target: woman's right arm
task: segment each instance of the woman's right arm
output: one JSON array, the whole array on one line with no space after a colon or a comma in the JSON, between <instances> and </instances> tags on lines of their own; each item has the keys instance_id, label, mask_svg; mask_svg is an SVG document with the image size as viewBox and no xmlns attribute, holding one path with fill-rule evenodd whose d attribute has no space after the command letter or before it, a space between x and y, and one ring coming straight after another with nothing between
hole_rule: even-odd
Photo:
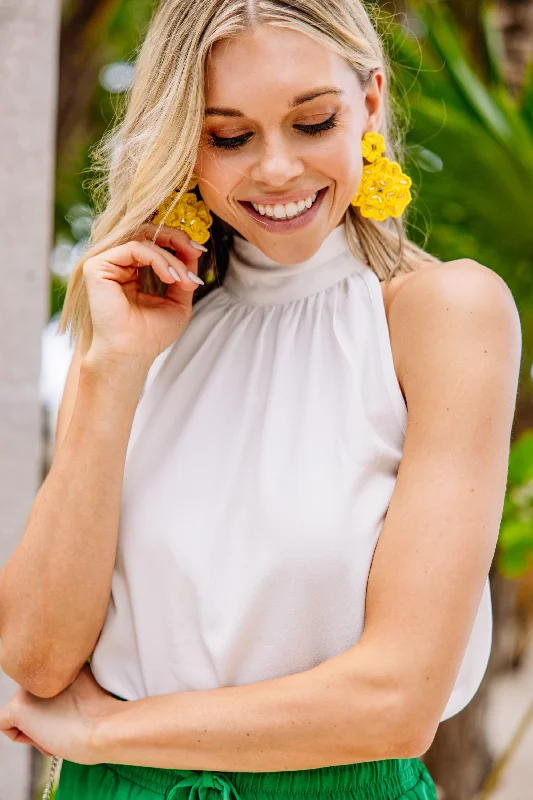
<instances>
[{"instance_id":1,"label":"woman's right arm","mask_svg":"<svg viewBox=\"0 0 533 800\"><path fill-rule=\"evenodd\" d=\"M89 355L72 365L62 407L54 461L36 497L20 542L0 574L0 634L2 642L1 668L20 685L37 696L53 696L72 682L94 648L106 617L116 554L122 487L126 452L134 414L148 370L142 363L93 358ZM70 421L66 419L77 372L79 379Z\"/></svg>"},{"instance_id":2,"label":"woman's right arm","mask_svg":"<svg viewBox=\"0 0 533 800\"><path fill-rule=\"evenodd\" d=\"M187 275L187 269L195 270L199 251L191 246L183 231L164 228L157 239L162 246L145 242L127 243L103 254L84 267L93 325L93 339L88 352L82 351L80 338L76 346L61 403L53 463L34 500L22 537L0 574L0 659L2 670L32 694L43 697L55 696L70 684L93 651L106 618L116 555L125 460L134 414L151 364L157 355L181 334L190 319L193 293L197 285ZM161 279L169 284L166 298L153 298L140 292L134 264L151 265ZM181 261L162 248L167 246L180 251ZM182 280L177 283L168 271L173 266Z\"/></svg>"}]
</instances>

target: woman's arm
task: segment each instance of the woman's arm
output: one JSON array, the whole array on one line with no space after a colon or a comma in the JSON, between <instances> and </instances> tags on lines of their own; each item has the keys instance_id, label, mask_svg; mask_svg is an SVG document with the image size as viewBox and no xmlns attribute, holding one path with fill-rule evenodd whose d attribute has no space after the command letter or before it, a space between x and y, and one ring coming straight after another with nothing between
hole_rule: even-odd
<instances>
[{"instance_id":1,"label":"woman's arm","mask_svg":"<svg viewBox=\"0 0 533 800\"><path fill-rule=\"evenodd\" d=\"M452 690L468 642L496 546L506 485L509 449L521 354L521 331L517 310L507 286L495 273L469 260L423 270L406 280L394 298L389 321L409 410L408 432L394 492L372 562L367 591L365 630L357 645L305 672L242 686L158 696L127 703L121 702L95 726L92 741L97 760L169 768L233 771L270 771L317 768L322 766L420 755L428 749Z\"/></svg>"},{"instance_id":2,"label":"woman's arm","mask_svg":"<svg viewBox=\"0 0 533 800\"><path fill-rule=\"evenodd\" d=\"M22 538L0 573L0 610L1 664L3 671L31 693L43 697L54 696L72 681L94 648L103 625L108 608L118 535L118 526L125 457L134 414L149 367L134 360L96 360L89 354L81 359L77 391L71 419L62 442L58 442L53 464L34 501Z\"/></svg>"}]
</instances>

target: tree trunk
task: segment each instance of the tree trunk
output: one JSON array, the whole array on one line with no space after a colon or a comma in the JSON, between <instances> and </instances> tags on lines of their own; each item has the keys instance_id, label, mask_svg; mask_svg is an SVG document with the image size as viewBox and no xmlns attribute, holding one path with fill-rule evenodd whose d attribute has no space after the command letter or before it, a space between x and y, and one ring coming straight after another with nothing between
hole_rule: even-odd
<instances>
[{"instance_id":1,"label":"tree trunk","mask_svg":"<svg viewBox=\"0 0 533 800\"><path fill-rule=\"evenodd\" d=\"M2 235L0 322L0 570L10 557L19 540L40 483L41 443L41 420L39 398L39 383L42 330L49 313L49 275L47 267L52 237L55 118L57 90L57 57L59 30L59 0L0 0L0 172L2 188L0 195L0 228ZM12 800L28 800L31 784L31 749L0 735L0 797ZM16 689L17 684L0 670L0 709L6 705Z\"/></svg>"},{"instance_id":2,"label":"tree trunk","mask_svg":"<svg viewBox=\"0 0 533 800\"><path fill-rule=\"evenodd\" d=\"M503 66L505 80L512 94L518 95L523 85L527 68L533 57L533 0L497 0L494 10L495 22L501 33L504 53Z\"/></svg>"}]
</instances>

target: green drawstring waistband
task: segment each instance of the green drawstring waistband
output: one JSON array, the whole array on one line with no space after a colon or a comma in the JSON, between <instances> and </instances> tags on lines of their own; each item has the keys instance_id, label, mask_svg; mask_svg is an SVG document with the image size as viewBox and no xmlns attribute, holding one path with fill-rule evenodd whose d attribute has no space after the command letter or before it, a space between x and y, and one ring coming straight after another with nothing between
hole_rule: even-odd
<instances>
[{"instance_id":1,"label":"green drawstring waistband","mask_svg":"<svg viewBox=\"0 0 533 800\"><path fill-rule=\"evenodd\" d=\"M207 771L203 771L199 773L194 771L183 772L184 776L171 790L167 796L166 800L171 800L178 796L178 789L190 786L189 800L195 800L195 794L197 793L200 800L206 800L206 789L218 789L223 795L223 800L230 800L230 792L235 795L236 800L241 800L239 795L233 784L223 773Z\"/></svg>"}]
</instances>

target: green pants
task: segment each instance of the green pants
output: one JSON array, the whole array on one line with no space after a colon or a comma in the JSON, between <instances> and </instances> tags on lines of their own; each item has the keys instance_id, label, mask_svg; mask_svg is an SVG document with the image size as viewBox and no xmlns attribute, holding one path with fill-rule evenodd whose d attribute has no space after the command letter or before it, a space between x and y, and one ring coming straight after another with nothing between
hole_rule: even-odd
<instances>
[{"instance_id":1,"label":"green pants","mask_svg":"<svg viewBox=\"0 0 533 800\"><path fill-rule=\"evenodd\" d=\"M63 759L55 800L191 800L291 800L303 800L303 795L314 794L314 800L339 800L343 798L354 800L437 800L436 788L426 767L418 758L382 760L304 770L273 772L225 772L205 770L185 770L102 763L93 765L83 765Z\"/></svg>"},{"instance_id":2,"label":"green pants","mask_svg":"<svg viewBox=\"0 0 533 800\"><path fill-rule=\"evenodd\" d=\"M354 800L437 800L435 786L425 766L418 758L374 761L308 770L254 773L250 772L221 772L168 769L112 764L81 765L70 761L63 761L60 774L56 800L182 800L288 800L292 797L299 800L305 795L312 794L316 800L333 800L343 798Z\"/></svg>"}]
</instances>

